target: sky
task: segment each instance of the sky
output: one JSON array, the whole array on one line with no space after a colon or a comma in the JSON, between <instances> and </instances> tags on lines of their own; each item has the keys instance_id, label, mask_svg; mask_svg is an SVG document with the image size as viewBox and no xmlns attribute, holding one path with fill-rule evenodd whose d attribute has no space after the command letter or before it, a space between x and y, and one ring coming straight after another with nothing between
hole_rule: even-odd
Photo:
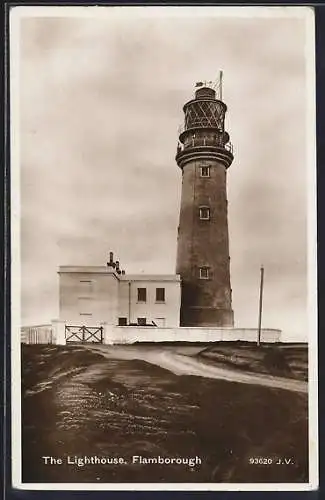
<instances>
[{"instance_id":1,"label":"sky","mask_svg":"<svg viewBox=\"0 0 325 500\"><path fill-rule=\"evenodd\" d=\"M226 126L234 147L234 161L228 172L229 231L234 314L236 327L257 327L260 266L264 265L265 277L262 327L282 329L287 339L307 340L307 169L312 168L307 155L306 19L295 14L295 7L276 17L250 15L238 16L234 10L228 15L212 15L202 8L195 8L200 15L189 15L187 10L155 8L151 16L148 8L107 7L100 18L90 9L86 15L65 15L65 7L58 7L51 16L19 18L19 58L15 62L19 70L19 120L16 125L20 147L21 308L23 325L48 323L58 317L58 265L105 265L112 250L127 273L175 273L177 231L181 191L181 172L175 161L178 129L183 119L182 105L193 97L195 81L215 80L219 70L223 69L223 99L228 107Z\"/></svg>"}]
</instances>

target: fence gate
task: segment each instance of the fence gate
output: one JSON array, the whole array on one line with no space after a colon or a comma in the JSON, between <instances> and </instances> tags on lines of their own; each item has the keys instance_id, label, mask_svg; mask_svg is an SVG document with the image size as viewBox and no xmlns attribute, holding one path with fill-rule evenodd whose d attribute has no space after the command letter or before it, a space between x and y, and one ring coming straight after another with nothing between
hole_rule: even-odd
<instances>
[{"instance_id":1,"label":"fence gate","mask_svg":"<svg viewBox=\"0 0 325 500\"><path fill-rule=\"evenodd\" d=\"M103 343L103 327L74 326L70 326L66 325L65 328L65 333L66 343Z\"/></svg>"}]
</instances>

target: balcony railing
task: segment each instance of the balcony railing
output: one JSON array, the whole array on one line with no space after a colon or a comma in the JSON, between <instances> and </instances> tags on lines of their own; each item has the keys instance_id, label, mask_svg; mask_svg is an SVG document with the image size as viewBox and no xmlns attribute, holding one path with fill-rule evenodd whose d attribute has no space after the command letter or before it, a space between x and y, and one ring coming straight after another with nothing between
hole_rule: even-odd
<instances>
[{"instance_id":1,"label":"balcony railing","mask_svg":"<svg viewBox=\"0 0 325 500\"><path fill-rule=\"evenodd\" d=\"M198 137L200 138L192 137L186 144L178 143L177 152L178 153L191 148L202 147L210 147L223 148L225 149L232 154L233 154L233 146L231 142L229 140L227 143L223 143L222 140L206 138Z\"/></svg>"},{"instance_id":2,"label":"balcony railing","mask_svg":"<svg viewBox=\"0 0 325 500\"><path fill-rule=\"evenodd\" d=\"M212 128L217 128L221 134L223 130L224 129L220 121L219 126L215 126L218 124L211 124L210 122L202 120L197 120L199 121L192 121L190 127L186 126L184 122L178 126L178 135L182 134L184 132L193 128L198 129L203 128L201 129Z\"/></svg>"}]
</instances>

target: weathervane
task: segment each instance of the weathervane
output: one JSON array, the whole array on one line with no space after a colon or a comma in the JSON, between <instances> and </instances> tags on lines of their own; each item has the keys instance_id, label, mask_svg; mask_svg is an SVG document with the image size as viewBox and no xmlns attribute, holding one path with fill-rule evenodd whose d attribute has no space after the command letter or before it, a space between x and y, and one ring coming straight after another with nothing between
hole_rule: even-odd
<instances>
[{"instance_id":1,"label":"weathervane","mask_svg":"<svg viewBox=\"0 0 325 500\"><path fill-rule=\"evenodd\" d=\"M222 100L222 82L223 72L221 69L217 78L215 81L206 81L208 80L196 82L195 87L196 88L205 87L209 87L216 91L219 95L219 99Z\"/></svg>"}]
</instances>

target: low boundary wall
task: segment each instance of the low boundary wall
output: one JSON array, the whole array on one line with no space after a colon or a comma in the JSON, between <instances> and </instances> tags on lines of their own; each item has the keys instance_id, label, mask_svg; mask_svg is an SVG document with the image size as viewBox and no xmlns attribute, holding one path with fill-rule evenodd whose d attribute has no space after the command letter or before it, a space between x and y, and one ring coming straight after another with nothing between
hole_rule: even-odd
<instances>
[{"instance_id":1,"label":"low boundary wall","mask_svg":"<svg viewBox=\"0 0 325 500\"><path fill-rule=\"evenodd\" d=\"M144 327L110 327L106 326L104 330L104 343L109 344L130 344L138 342L200 342L205 343L223 341L241 341L256 342L258 335L258 329L223 328L185 327L166 328ZM281 338L281 331L276 329L261 329L261 342L279 342Z\"/></svg>"},{"instance_id":2,"label":"low boundary wall","mask_svg":"<svg viewBox=\"0 0 325 500\"><path fill-rule=\"evenodd\" d=\"M205 343L223 341L236 341L257 342L258 330L253 328L249 329L237 328L228 328L180 327L171 328L151 327L114 326L102 323L96 326L102 326L104 330L104 338L103 343L108 345L123 344L133 344L139 342L153 343L170 342L200 342ZM53 343L65 345L65 322L57 321L53 321L52 325L53 331ZM277 329L267 329L265 328L261 330L261 342L273 343L281 341L281 330Z\"/></svg>"}]
</instances>

